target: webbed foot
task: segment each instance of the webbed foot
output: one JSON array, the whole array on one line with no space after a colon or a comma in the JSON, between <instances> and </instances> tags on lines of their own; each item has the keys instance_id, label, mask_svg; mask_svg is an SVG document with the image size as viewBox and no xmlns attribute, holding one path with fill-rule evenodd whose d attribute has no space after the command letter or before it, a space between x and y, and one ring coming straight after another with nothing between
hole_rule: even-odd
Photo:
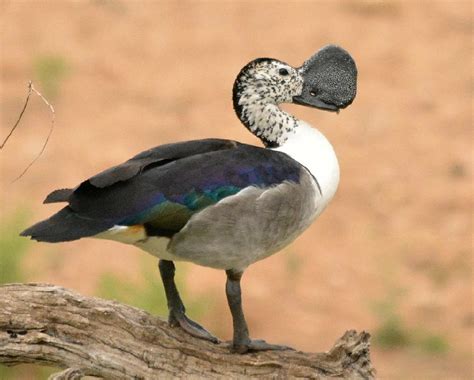
<instances>
[{"instance_id":1,"label":"webbed foot","mask_svg":"<svg viewBox=\"0 0 474 380\"><path fill-rule=\"evenodd\" d=\"M173 327L178 327L178 326L190 335L200 339L203 339L215 343L219 343L219 340L200 325L187 317L185 313L185 308L181 299L174 280L175 272L175 267L173 261L163 260L159 260L159 268L168 304L169 312L168 323Z\"/></svg>"},{"instance_id":2,"label":"webbed foot","mask_svg":"<svg viewBox=\"0 0 474 380\"><path fill-rule=\"evenodd\" d=\"M243 354L249 352L265 351L274 350L295 350L288 346L282 345L270 344L263 340L251 340L247 343L239 343L231 342L231 350L236 353Z\"/></svg>"},{"instance_id":3,"label":"webbed foot","mask_svg":"<svg viewBox=\"0 0 474 380\"><path fill-rule=\"evenodd\" d=\"M248 327L243 313L242 306L240 282L243 271L227 270L226 295L233 319L234 333L233 341L231 343L231 351L241 354L254 351L283 350L294 350L293 348L286 346L266 343L264 340L251 340L249 337Z\"/></svg>"},{"instance_id":4,"label":"webbed foot","mask_svg":"<svg viewBox=\"0 0 474 380\"><path fill-rule=\"evenodd\" d=\"M214 336L203 327L196 322L190 319L183 313L175 313L171 312L169 318L169 324L173 327L178 327L178 326L190 335L195 337L201 339L209 341L213 343L218 343L220 342L218 338Z\"/></svg>"}]
</instances>

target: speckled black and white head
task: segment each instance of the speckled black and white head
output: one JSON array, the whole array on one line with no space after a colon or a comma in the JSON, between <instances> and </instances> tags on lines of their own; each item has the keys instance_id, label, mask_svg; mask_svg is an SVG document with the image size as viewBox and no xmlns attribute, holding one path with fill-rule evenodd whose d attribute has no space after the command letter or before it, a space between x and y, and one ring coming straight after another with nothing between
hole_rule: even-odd
<instances>
[{"instance_id":1,"label":"speckled black and white head","mask_svg":"<svg viewBox=\"0 0 474 380\"><path fill-rule=\"evenodd\" d=\"M291 103L294 96L301 95L303 88L303 79L296 69L285 63L275 59L265 58L259 58L246 65L239 74L235 82L233 92L234 109L240 119L248 129L262 140L266 146L282 145L286 135L296 128L297 121L295 117L279 109L277 104L284 103Z\"/></svg>"},{"instance_id":2,"label":"speckled black and white head","mask_svg":"<svg viewBox=\"0 0 474 380\"><path fill-rule=\"evenodd\" d=\"M260 58L250 62L241 70L234 84L233 93L234 108L240 120L251 132L260 138L267 147L280 147L298 127L298 120L292 115L280 109L278 105L282 103L294 103L331 111L336 111L349 105L355 97L357 71L354 62L348 53L339 47L329 45L316 53L299 68L295 68L277 59L265 58Z\"/></svg>"}]
</instances>

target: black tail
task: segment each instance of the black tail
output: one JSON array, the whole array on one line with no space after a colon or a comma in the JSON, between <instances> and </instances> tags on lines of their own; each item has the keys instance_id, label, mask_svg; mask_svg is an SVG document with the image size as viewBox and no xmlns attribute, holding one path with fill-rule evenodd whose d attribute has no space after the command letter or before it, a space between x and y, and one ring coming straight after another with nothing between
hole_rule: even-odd
<instances>
[{"instance_id":1,"label":"black tail","mask_svg":"<svg viewBox=\"0 0 474 380\"><path fill-rule=\"evenodd\" d=\"M64 202L68 202L69 198L72 194L74 190L75 189L59 189L50 193L43 202L45 204L49 203Z\"/></svg>"},{"instance_id":2,"label":"black tail","mask_svg":"<svg viewBox=\"0 0 474 380\"><path fill-rule=\"evenodd\" d=\"M107 221L99 221L82 217L77 214L68 206L67 206L49 218L34 225L23 231L20 236L30 236L33 240L48 242L59 242L76 240L85 237L90 237L106 230L115 224Z\"/></svg>"}]
</instances>

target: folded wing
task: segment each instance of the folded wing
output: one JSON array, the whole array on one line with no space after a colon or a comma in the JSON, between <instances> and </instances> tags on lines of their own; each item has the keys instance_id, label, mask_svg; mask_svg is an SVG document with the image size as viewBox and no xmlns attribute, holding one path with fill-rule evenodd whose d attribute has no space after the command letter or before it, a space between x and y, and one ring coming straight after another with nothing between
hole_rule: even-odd
<instances>
[{"instance_id":1,"label":"folded wing","mask_svg":"<svg viewBox=\"0 0 474 380\"><path fill-rule=\"evenodd\" d=\"M25 230L22 234L37 240L54 242L72 240L95 235L117 225L144 225L150 234L161 236L171 236L180 231L192 215L215 203L248 187L270 187L286 181L298 182L301 165L285 154L228 140L208 139L165 145L143 152L122 164L111 168L85 181L74 189L61 189L50 194L45 201L50 202L68 201L68 205L52 217Z\"/></svg>"}]
</instances>

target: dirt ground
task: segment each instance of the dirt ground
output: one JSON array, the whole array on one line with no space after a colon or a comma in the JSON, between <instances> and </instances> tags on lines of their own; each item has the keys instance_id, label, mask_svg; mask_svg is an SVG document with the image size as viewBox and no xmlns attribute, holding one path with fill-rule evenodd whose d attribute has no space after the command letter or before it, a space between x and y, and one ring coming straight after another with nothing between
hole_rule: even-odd
<instances>
[{"instance_id":1,"label":"dirt ground","mask_svg":"<svg viewBox=\"0 0 474 380\"><path fill-rule=\"evenodd\" d=\"M323 45L334 42L351 52L359 68L358 95L353 105L338 115L295 106L284 107L317 127L332 141L341 164L341 185L333 202L313 226L285 251L250 267L244 277L244 304L252 335L310 351L327 350L346 329L367 330L374 336L372 357L380 379L472 379L472 340L474 321L472 290L472 44L472 6L470 1L393 2L379 1L220 2L86 1L1 1L1 79L0 96L1 114L0 137L5 137L23 105L27 81L33 78L36 87L48 94L56 109L56 127L45 153L21 180L11 183L39 151L48 131L50 114L38 98L32 98L19 129L0 154L1 213L4 221L22 208L30 211L29 223L46 217L59 207L40 204L50 190L74 185L93 174L150 147L180 140L219 136L259 145L258 140L241 127L232 110L231 89L235 76L243 65L254 58L270 56L298 66ZM138 281L141 253L135 248L102 241L85 240L59 245L36 244L24 265L32 273L29 280L53 283L94 295L101 275L110 271ZM212 296L214 307L199 318L202 323L226 339L230 337L231 323L224 296L224 273L186 265L188 298Z\"/></svg>"}]
</instances>

